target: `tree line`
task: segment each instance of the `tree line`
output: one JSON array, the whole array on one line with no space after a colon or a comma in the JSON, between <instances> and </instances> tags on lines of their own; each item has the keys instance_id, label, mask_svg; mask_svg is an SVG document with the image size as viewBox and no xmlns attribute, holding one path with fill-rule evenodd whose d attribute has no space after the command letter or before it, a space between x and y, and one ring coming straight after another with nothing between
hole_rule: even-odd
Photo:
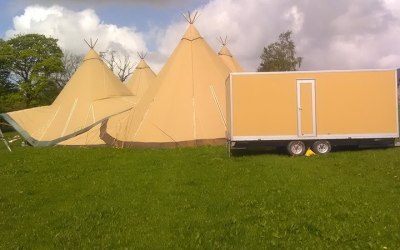
<instances>
[{"instance_id":1,"label":"tree line","mask_svg":"<svg viewBox=\"0 0 400 250\"><path fill-rule=\"evenodd\" d=\"M57 39L38 34L25 34L23 35L18 35L8 40L4 40L0 39L0 113L8 112L16 110L51 104L59 93L75 72L83 59L83 55L76 55L70 52L62 50L57 44ZM302 61L302 57L296 57L295 45L291 37L292 33L290 30L279 35L279 40L265 47L260 58L261 62L258 71L290 71L297 70L300 66ZM99 53L111 70L115 72L122 82L126 80L133 72L133 65L128 56L122 57L112 50Z\"/></svg>"}]
</instances>

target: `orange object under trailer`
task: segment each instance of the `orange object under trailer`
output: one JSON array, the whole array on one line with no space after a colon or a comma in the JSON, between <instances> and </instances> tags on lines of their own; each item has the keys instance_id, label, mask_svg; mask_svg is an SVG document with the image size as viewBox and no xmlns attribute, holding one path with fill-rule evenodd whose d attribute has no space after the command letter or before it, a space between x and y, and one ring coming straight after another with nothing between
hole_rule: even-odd
<instances>
[{"instance_id":1,"label":"orange object under trailer","mask_svg":"<svg viewBox=\"0 0 400 250\"><path fill-rule=\"evenodd\" d=\"M227 80L227 138L230 149L237 149L266 146L286 147L291 155L303 155L308 148L312 148L314 152L321 154L328 153L332 146L343 145L372 145L393 146L399 136L398 115L398 77L397 70L358 70L353 71L283 72L259 73L231 73Z\"/></svg>"}]
</instances>

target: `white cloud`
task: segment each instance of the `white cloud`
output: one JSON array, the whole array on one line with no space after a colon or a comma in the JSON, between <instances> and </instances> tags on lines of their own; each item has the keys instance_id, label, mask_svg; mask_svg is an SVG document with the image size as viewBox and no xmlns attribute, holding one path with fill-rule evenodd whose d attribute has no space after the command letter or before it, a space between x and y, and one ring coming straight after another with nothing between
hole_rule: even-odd
<instances>
[{"instance_id":1,"label":"white cloud","mask_svg":"<svg viewBox=\"0 0 400 250\"><path fill-rule=\"evenodd\" d=\"M331 1L299 1L291 0L285 1L263 0L212 0L198 10L201 15L196 24L200 32L217 52L220 48L216 38L227 35L230 41L228 46L233 54L247 70L255 70L260 62L259 58L264 47L277 40L279 34L290 29L294 32L293 37L297 46L298 55L304 57L302 70L335 69L378 68L392 68L399 67L400 43L400 1L394 0L359 0L349 1L345 0ZM176 36L180 38L183 32L184 20L180 23L174 23L169 26L162 43L160 53L165 54L167 50L171 52L177 43Z\"/></svg>"},{"instance_id":2,"label":"white cloud","mask_svg":"<svg viewBox=\"0 0 400 250\"><path fill-rule=\"evenodd\" d=\"M95 4L97 5L102 4L106 5L113 4L134 5L133 6L140 4L144 5L161 6L175 5L189 3L193 1L191 0L14 0L15 2L25 4L42 4L46 5L51 4L49 5L59 4L57 5L70 4L78 5L87 4Z\"/></svg>"},{"instance_id":3,"label":"white cloud","mask_svg":"<svg viewBox=\"0 0 400 250\"><path fill-rule=\"evenodd\" d=\"M146 45L142 33L137 31L132 27L120 27L115 25L102 23L93 9L87 9L77 12L58 6L45 7L39 6L28 6L22 15L13 18L14 28L6 32L6 39L18 34L37 33L47 35L58 39L60 47L76 54L84 54L89 50L83 39L87 40L91 38L94 40L98 39L98 43L95 48L98 52L110 49L118 50L121 54L136 55L136 51L147 51Z\"/></svg>"},{"instance_id":4,"label":"white cloud","mask_svg":"<svg viewBox=\"0 0 400 250\"><path fill-rule=\"evenodd\" d=\"M297 39L301 41L308 39L312 41L308 43L303 43L299 49L305 58L305 69L344 69L367 68L394 68L399 66L399 62L385 60L381 60L393 54L400 54L400 48L394 45L400 42L400 38L399 34L400 24L399 20L393 15L392 10L387 8L381 1L375 0L362 1L340 1L337 6L326 6L330 8L330 12L325 8L317 9L316 13L321 12L313 17L309 11L310 6L305 5L301 6L306 13L306 22L302 31L297 34ZM324 25L325 31L314 30L314 26ZM322 16L327 13L331 14L326 20Z\"/></svg>"},{"instance_id":5,"label":"white cloud","mask_svg":"<svg viewBox=\"0 0 400 250\"><path fill-rule=\"evenodd\" d=\"M214 0L197 10L200 14L195 24L201 34L214 49L217 53L221 47L217 37L228 37L228 46L232 53L247 70L252 71L256 69L260 62L259 58L265 46L269 43L275 41L280 33L292 28L296 32L302 29L304 14L297 9L296 5L285 4L280 1L266 0ZM182 17L182 22L171 24L167 29L162 40L159 52L163 54L170 54L177 44L188 24Z\"/></svg>"},{"instance_id":6,"label":"white cloud","mask_svg":"<svg viewBox=\"0 0 400 250\"><path fill-rule=\"evenodd\" d=\"M290 11L285 14L285 18L290 21L291 21L292 31L295 33L297 33L301 31L303 27L304 21L304 13L299 12L297 6L292 6L290 10Z\"/></svg>"},{"instance_id":7,"label":"white cloud","mask_svg":"<svg viewBox=\"0 0 400 250\"><path fill-rule=\"evenodd\" d=\"M256 69L260 62L259 58L265 46L277 40L280 33L292 29L299 56L305 57L301 70L376 68L394 68L400 65L400 25L400 0L344 0L330 1L288 0L284 1L266 0L211 0L198 9L200 16L195 24L200 32L216 52L221 48L216 38L228 36L228 46L232 53L247 70L252 71ZM132 27L124 27L103 23L93 9L88 9L77 12L58 6L48 7L31 6L26 8L24 14L14 18L14 29L6 33L8 37L18 33L37 32L58 38L62 47L71 51L83 53L87 51L82 38L99 38L98 51L113 48L124 50L131 55L136 55L136 51L147 51L147 47L156 47L146 58L152 68L158 71L177 45L188 25L183 18L179 19L180 13L176 13L176 18L166 27L151 27L145 32L140 32ZM146 41L152 41L152 46L146 45Z\"/></svg>"},{"instance_id":8,"label":"white cloud","mask_svg":"<svg viewBox=\"0 0 400 250\"><path fill-rule=\"evenodd\" d=\"M230 0L218 0L210 2L198 10L200 15L195 24L199 31L209 44L214 48L216 52L220 49L220 45L217 38L221 36L223 37L228 36L228 46L238 59L240 57L242 63L245 62L253 67L256 60L256 64L261 50L260 45L258 48L247 46L249 40L260 40L262 36L261 27L258 30L251 27L247 27L248 23L245 19L252 19L254 23L260 17L253 17L252 14L259 8L265 9L265 1L257 1L261 2L259 6L244 4ZM166 30L160 44L159 52L167 57L176 46L188 25L182 17L181 22L171 24ZM240 48L237 46L245 46ZM254 58L253 54L257 54Z\"/></svg>"}]
</instances>

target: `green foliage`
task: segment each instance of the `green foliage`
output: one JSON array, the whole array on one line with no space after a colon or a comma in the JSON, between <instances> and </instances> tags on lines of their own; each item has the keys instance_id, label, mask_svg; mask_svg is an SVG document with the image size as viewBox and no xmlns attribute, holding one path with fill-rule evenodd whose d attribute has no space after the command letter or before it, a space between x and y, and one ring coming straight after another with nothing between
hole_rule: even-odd
<instances>
[{"instance_id":1,"label":"green foliage","mask_svg":"<svg viewBox=\"0 0 400 250\"><path fill-rule=\"evenodd\" d=\"M296 57L295 45L291 37L292 33L290 30L279 35L279 40L269 45L265 48L261 57L261 63L257 71L263 72L276 71L296 71L301 65L303 58L301 57Z\"/></svg>"},{"instance_id":2,"label":"green foliage","mask_svg":"<svg viewBox=\"0 0 400 250\"><path fill-rule=\"evenodd\" d=\"M305 249L400 249L400 149L342 152L322 156L292 158L285 155L269 154L227 158L225 147L214 147L171 149L133 149L59 147L45 148L25 148L13 146L14 152L9 154L4 146L0 144L0 249L7 249L125 249Z\"/></svg>"},{"instance_id":3,"label":"green foliage","mask_svg":"<svg viewBox=\"0 0 400 250\"><path fill-rule=\"evenodd\" d=\"M54 76L58 73L63 72L64 68L62 62L63 53L57 44L57 39L47 37L43 35L35 34L27 34L25 35L18 35L10 40L6 41L8 54L0 54L0 61L6 61L8 65L8 69L11 73L11 78L15 84L19 86L19 93L23 98L26 107L49 104L54 99L58 92Z\"/></svg>"},{"instance_id":4,"label":"green foliage","mask_svg":"<svg viewBox=\"0 0 400 250\"><path fill-rule=\"evenodd\" d=\"M0 97L13 92L17 91L17 87L9 81L10 74L11 48L7 43L0 39L0 92Z\"/></svg>"},{"instance_id":5,"label":"green foliage","mask_svg":"<svg viewBox=\"0 0 400 250\"><path fill-rule=\"evenodd\" d=\"M4 41L0 39L0 113L7 112L13 110L18 107L21 107L21 100L20 95L16 92L18 92L18 86L10 81L10 77L11 73L10 69L12 54L12 48Z\"/></svg>"},{"instance_id":6,"label":"green foliage","mask_svg":"<svg viewBox=\"0 0 400 250\"><path fill-rule=\"evenodd\" d=\"M4 113L12 111L17 110L23 109L25 107L25 103L23 97L17 92L13 92L11 93L0 95L0 113Z\"/></svg>"}]
</instances>

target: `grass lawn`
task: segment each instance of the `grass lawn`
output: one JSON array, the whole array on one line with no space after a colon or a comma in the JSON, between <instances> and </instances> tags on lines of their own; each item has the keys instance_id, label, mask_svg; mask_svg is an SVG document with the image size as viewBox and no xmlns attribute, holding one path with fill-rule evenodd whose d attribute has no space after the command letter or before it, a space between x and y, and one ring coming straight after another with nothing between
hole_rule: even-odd
<instances>
[{"instance_id":1,"label":"grass lawn","mask_svg":"<svg viewBox=\"0 0 400 250\"><path fill-rule=\"evenodd\" d=\"M175 249L400 249L400 148L341 152L337 152L324 156L293 158L275 153L227 158L225 147L212 147L173 149L136 149L88 148L54 147L48 148L14 147L10 154L1 143L0 148L0 249L32 248L50 249L104 248Z\"/></svg>"}]
</instances>

